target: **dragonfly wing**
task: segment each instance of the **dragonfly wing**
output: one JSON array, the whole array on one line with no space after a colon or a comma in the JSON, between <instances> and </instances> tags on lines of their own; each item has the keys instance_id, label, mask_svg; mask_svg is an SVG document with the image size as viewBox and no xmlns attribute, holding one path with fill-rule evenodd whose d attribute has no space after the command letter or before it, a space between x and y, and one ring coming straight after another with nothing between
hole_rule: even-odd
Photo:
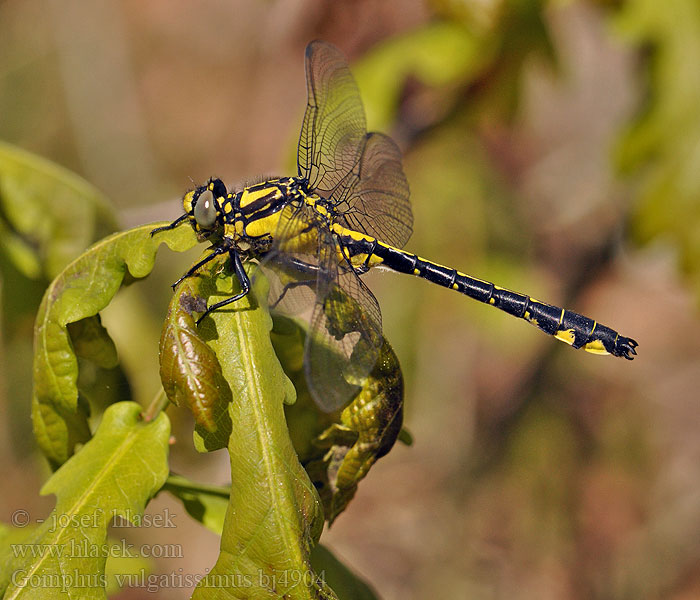
<instances>
[{"instance_id":1,"label":"dragonfly wing","mask_svg":"<svg viewBox=\"0 0 700 600\"><path fill-rule=\"evenodd\" d=\"M366 119L359 91L343 54L331 44L315 40L307 46L305 63L308 99L298 146L298 174L308 180L310 189L327 198L350 171L357 164L366 132Z\"/></svg>"},{"instance_id":2,"label":"dragonfly wing","mask_svg":"<svg viewBox=\"0 0 700 600\"><path fill-rule=\"evenodd\" d=\"M332 412L345 404L355 396L376 362L382 342L380 309L376 299L344 257L342 250L325 221L310 206L295 207L289 206L284 209L273 247L263 260L260 266L269 274L270 286L269 304L272 310L303 318L309 323L306 340L304 362L307 382L313 398L323 411Z\"/></svg>"},{"instance_id":3,"label":"dragonfly wing","mask_svg":"<svg viewBox=\"0 0 700 600\"><path fill-rule=\"evenodd\" d=\"M381 133L370 133L365 136L359 160L333 193L330 199L339 216L338 221L344 226L367 234L400 248L404 246L412 232L413 217L409 197L409 186L402 167L400 150L391 138Z\"/></svg>"},{"instance_id":4,"label":"dragonfly wing","mask_svg":"<svg viewBox=\"0 0 700 600\"><path fill-rule=\"evenodd\" d=\"M304 204L300 207L289 205L283 209L272 247L261 260L260 266L266 274L270 287L268 302L271 309L290 316L300 317L309 322L316 300L317 281L319 274L319 252L320 248L319 229L328 227L314 210Z\"/></svg>"},{"instance_id":5,"label":"dragonfly wing","mask_svg":"<svg viewBox=\"0 0 700 600\"><path fill-rule=\"evenodd\" d=\"M310 189L332 202L341 216L340 222L349 228L364 232L398 247L404 246L411 234L413 218L409 198L408 184L402 168L400 151L394 142L383 134L366 132L366 120L360 94L343 54L336 48L328 43L316 41L308 45L306 52L306 70L308 101L298 145L298 174L308 180Z\"/></svg>"},{"instance_id":6,"label":"dragonfly wing","mask_svg":"<svg viewBox=\"0 0 700 600\"><path fill-rule=\"evenodd\" d=\"M314 399L321 409L330 412L339 409L356 395L375 364L383 341L381 330L381 313L377 300L347 261L338 259L341 248L329 232L320 255L316 300L306 341L304 362L307 382Z\"/></svg>"}]
</instances>

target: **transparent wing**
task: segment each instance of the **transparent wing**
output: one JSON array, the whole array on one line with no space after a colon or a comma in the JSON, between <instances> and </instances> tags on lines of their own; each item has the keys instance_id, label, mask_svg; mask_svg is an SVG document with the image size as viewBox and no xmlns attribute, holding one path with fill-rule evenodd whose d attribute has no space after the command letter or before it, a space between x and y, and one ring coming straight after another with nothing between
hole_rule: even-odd
<instances>
[{"instance_id":1,"label":"transparent wing","mask_svg":"<svg viewBox=\"0 0 700 600\"><path fill-rule=\"evenodd\" d=\"M272 247L261 262L261 267L265 272L270 285L268 300L270 308L280 313L310 321L316 301L317 281L320 273L319 264L320 243L324 240L319 240L319 228L328 226L319 221L319 216L310 208L304 205L300 207L289 205L283 209Z\"/></svg>"},{"instance_id":2,"label":"transparent wing","mask_svg":"<svg viewBox=\"0 0 700 600\"><path fill-rule=\"evenodd\" d=\"M309 187L320 195L327 198L358 161L366 131L366 120L358 88L342 53L335 47L325 42L315 41L307 45L305 62L308 99L298 146L298 174L309 181Z\"/></svg>"},{"instance_id":3,"label":"transparent wing","mask_svg":"<svg viewBox=\"0 0 700 600\"><path fill-rule=\"evenodd\" d=\"M408 241L412 232L413 217L410 203L408 182L403 171L400 151L392 139L380 133L370 133L365 136L359 160L334 191L330 198L339 216L336 220L346 227L372 236L400 248Z\"/></svg>"},{"instance_id":4,"label":"transparent wing","mask_svg":"<svg viewBox=\"0 0 700 600\"><path fill-rule=\"evenodd\" d=\"M381 314L377 300L342 255L342 251L326 224L314 210L304 205L296 208L289 206L284 209L275 243L261 265L270 275L269 307L282 313L307 319L309 323L305 347L304 365L307 382L313 398L323 411L332 412L345 404L355 396L376 362L382 342L381 329Z\"/></svg>"},{"instance_id":5,"label":"transparent wing","mask_svg":"<svg viewBox=\"0 0 700 600\"><path fill-rule=\"evenodd\" d=\"M298 147L298 174L308 180L310 189L332 202L341 216L340 222L349 228L364 232L398 247L404 246L411 234L413 218L410 205L408 185L402 167L400 150L389 137L378 133L367 133L364 111L358 89L342 53L332 45L317 41L308 45L306 52L306 69L308 100Z\"/></svg>"},{"instance_id":6,"label":"transparent wing","mask_svg":"<svg viewBox=\"0 0 700 600\"><path fill-rule=\"evenodd\" d=\"M316 302L306 340L304 365L308 385L314 399L323 410L331 412L343 406L356 395L375 364L382 344L380 307L375 297L351 267L344 261L339 263L335 254L339 249L335 243L329 243L320 257L321 272L318 281Z\"/></svg>"}]
</instances>

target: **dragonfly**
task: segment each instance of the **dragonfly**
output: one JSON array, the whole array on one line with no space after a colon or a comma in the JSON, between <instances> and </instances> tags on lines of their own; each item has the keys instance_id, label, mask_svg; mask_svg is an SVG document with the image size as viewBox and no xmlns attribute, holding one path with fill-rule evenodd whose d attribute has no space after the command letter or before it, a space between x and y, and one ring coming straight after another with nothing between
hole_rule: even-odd
<instances>
[{"instance_id":1,"label":"dragonfly","mask_svg":"<svg viewBox=\"0 0 700 600\"><path fill-rule=\"evenodd\" d=\"M272 309L309 320L304 349L304 368L308 388L317 405L326 412L333 412L352 400L375 365L384 342L379 303L360 277L374 267L418 277L458 292L520 318L573 347L633 360L638 342L576 312L542 302L403 250L412 232L413 218L408 187L399 149L388 135L367 131L364 109L358 88L343 53L331 44L315 40L306 47L305 64L308 99L298 143L296 176L272 178L231 192L219 178L213 178L183 195L184 214L169 225L153 229L151 236L189 222L200 240L211 242L211 252L186 272L173 286L192 276L216 256L227 255L241 291L207 307L198 320L245 297L252 287L243 263L256 261L271 281L268 303Z\"/></svg>"}]
</instances>

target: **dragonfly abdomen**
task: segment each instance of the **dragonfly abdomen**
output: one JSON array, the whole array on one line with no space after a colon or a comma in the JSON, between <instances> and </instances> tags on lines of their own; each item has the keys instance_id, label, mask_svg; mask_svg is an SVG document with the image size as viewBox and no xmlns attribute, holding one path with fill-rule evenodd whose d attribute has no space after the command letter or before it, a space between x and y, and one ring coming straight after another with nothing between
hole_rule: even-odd
<instances>
[{"instance_id":1,"label":"dragonfly abdomen","mask_svg":"<svg viewBox=\"0 0 700 600\"><path fill-rule=\"evenodd\" d=\"M617 331L598 323L594 320L569 310L537 301L526 295L511 291L487 281L481 280L377 241L373 251L373 261L398 272L412 274L439 285L455 290L481 302L489 304L507 313L527 321L546 333L576 348L583 348L587 351L598 354L610 354L632 360L638 342L620 335Z\"/></svg>"}]
</instances>

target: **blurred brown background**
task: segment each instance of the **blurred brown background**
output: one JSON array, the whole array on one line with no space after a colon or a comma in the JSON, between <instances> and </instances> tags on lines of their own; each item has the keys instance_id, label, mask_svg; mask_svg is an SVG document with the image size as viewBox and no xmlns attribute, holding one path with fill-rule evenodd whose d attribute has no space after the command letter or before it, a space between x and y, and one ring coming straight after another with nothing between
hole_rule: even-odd
<instances>
[{"instance_id":1,"label":"blurred brown background","mask_svg":"<svg viewBox=\"0 0 700 600\"><path fill-rule=\"evenodd\" d=\"M6 0L0 3L0 138L72 169L102 190L115 204L123 227L179 216L182 192L213 174L236 186L260 175L294 174L294 150L305 102L303 49L315 37L335 43L348 55L365 99L370 127L392 134L403 150L416 218L409 250L479 277L586 314L640 341L639 356L632 362L574 351L509 316L416 279L384 273L367 276L382 306L385 332L401 360L406 381L406 425L416 440L410 449L400 445L373 469L350 506L321 540L372 584L381 598L572 599L700 599L700 367L700 324L696 315L700 260L700 7L696 0L540 1L531 0L287 1L115 1ZM3 349L2 392L4 424L0 473L6 483L0 506L4 523L18 507L43 516L54 502L37 494L47 472L31 443L29 374L31 315L12 325L25 333ZM162 248L158 268L145 289L128 289L105 316L139 401L148 402L157 391L157 341L171 283L190 262ZM217 559L217 538L189 519L177 503L161 495L150 508L175 512L183 558L153 561L153 573L202 573ZM190 442L191 424L183 411L169 410L179 442L173 448L173 469L201 481L226 484L229 465L225 452L195 457ZM152 595L142 588L121 592L120 598L186 598L192 590L175 585ZM172 531L133 531L134 539L174 541Z\"/></svg>"}]
</instances>

